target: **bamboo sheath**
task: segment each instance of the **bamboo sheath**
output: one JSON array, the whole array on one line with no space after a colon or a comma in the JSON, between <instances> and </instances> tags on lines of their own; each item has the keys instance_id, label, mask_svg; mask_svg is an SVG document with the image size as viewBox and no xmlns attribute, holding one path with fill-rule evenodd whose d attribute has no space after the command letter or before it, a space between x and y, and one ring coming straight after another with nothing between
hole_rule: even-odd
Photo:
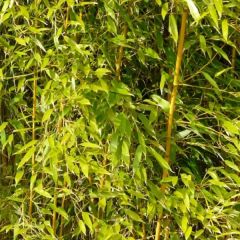
<instances>
[{"instance_id":1,"label":"bamboo sheath","mask_svg":"<svg viewBox=\"0 0 240 240\"><path fill-rule=\"evenodd\" d=\"M178 45L177 56L175 68L175 72L174 76L172 94L171 92L170 106L168 120L167 125L166 146L165 160L170 164L171 162L170 156L171 150L171 144L172 132L174 115L176 99L178 88L180 71L183 55L184 45L186 26L188 13L185 9L182 15L182 16L180 33ZM155 240L160 240L161 229L162 215L161 213L157 222L155 237ZM168 170L164 169L163 172L162 179L166 178L169 174ZM167 185L163 184L161 186L161 190L165 192L166 186Z\"/></svg>"}]
</instances>

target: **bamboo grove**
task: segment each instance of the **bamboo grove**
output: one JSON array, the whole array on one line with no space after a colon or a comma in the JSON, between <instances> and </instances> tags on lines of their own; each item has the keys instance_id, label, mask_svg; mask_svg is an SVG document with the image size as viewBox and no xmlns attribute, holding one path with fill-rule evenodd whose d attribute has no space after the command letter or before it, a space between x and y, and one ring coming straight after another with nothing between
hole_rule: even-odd
<instances>
[{"instance_id":1,"label":"bamboo grove","mask_svg":"<svg viewBox=\"0 0 240 240\"><path fill-rule=\"evenodd\" d=\"M222 239L240 239L240 74L240 0L100 0L94 1L66 0L0 0L0 209L0 239L64 240L75 239L117 240Z\"/></svg>"}]
</instances>

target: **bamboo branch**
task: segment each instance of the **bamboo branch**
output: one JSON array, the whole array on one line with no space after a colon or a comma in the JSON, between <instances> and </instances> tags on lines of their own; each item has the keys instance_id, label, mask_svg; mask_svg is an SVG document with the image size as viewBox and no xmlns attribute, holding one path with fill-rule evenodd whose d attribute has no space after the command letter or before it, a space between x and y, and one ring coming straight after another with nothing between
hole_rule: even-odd
<instances>
[{"instance_id":1,"label":"bamboo branch","mask_svg":"<svg viewBox=\"0 0 240 240\"><path fill-rule=\"evenodd\" d=\"M171 141L173 124L173 119L174 115L176 98L178 89L180 70L183 54L184 46L185 34L187 19L188 13L185 9L182 15L181 26L179 41L178 44L177 57L176 61L174 79L173 83L173 87L171 95L170 106L168 120L167 126L166 145L166 150L165 157L166 161L170 164ZM160 214L157 223L155 236L155 240L160 240L161 226L162 214ZM162 178L166 178L169 174L168 170L164 169L163 172ZM166 185L164 184L160 186L162 191L166 190Z\"/></svg>"}]
</instances>

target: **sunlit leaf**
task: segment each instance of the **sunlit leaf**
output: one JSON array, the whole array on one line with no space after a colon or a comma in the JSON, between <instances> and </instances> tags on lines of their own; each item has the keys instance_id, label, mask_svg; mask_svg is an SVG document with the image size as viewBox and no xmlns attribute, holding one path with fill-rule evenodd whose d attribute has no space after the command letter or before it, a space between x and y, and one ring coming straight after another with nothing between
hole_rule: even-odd
<instances>
[{"instance_id":1,"label":"sunlit leaf","mask_svg":"<svg viewBox=\"0 0 240 240\"><path fill-rule=\"evenodd\" d=\"M178 29L176 20L174 15L172 14L170 14L169 19L169 32L170 32L175 43L177 44L178 40Z\"/></svg>"},{"instance_id":2,"label":"sunlit leaf","mask_svg":"<svg viewBox=\"0 0 240 240\"><path fill-rule=\"evenodd\" d=\"M19 163L18 164L17 168L19 169L25 165L33 155L35 151L35 147L33 147L35 146L31 147L23 157Z\"/></svg>"}]
</instances>

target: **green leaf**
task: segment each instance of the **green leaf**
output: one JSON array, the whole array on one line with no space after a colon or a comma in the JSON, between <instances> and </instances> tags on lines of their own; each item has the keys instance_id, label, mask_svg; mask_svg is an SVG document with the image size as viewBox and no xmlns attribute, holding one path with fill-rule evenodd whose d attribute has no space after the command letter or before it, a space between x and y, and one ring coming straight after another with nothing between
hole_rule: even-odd
<instances>
[{"instance_id":1,"label":"green leaf","mask_svg":"<svg viewBox=\"0 0 240 240\"><path fill-rule=\"evenodd\" d=\"M158 5L161 6L162 5L162 1L160 0L155 0Z\"/></svg>"},{"instance_id":2,"label":"green leaf","mask_svg":"<svg viewBox=\"0 0 240 240\"><path fill-rule=\"evenodd\" d=\"M34 191L41 195L42 196L46 197L47 198L52 198L52 197L48 192L43 189L41 185L38 185L38 186L34 188Z\"/></svg>"},{"instance_id":3,"label":"green leaf","mask_svg":"<svg viewBox=\"0 0 240 240\"><path fill-rule=\"evenodd\" d=\"M195 4L192 0L186 0L191 14L195 21L198 21L200 17L200 15L198 9Z\"/></svg>"},{"instance_id":4,"label":"green leaf","mask_svg":"<svg viewBox=\"0 0 240 240\"><path fill-rule=\"evenodd\" d=\"M37 176L36 172L35 174L32 175L30 179L30 190L32 190L34 186Z\"/></svg>"},{"instance_id":5,"label":"green leaf","mask_svg":"<svg viewBox=\"0 0 240 240\"><path fill-rule=\"evenodd\" d=\"M178 182L178 177L176 176L168 176L170 177L166 177L161 180L161 183L167 183L171 182L173 186L177 186L176 185Z\"/></svg>"},{"instance_id":6,"label":"green leaf","mask_svg":"<svg viewBox=\"0 0 240 240\"><path fill-rule=\"evenodd\" d=\"M184 215L182 218L181 223L181 227L184 234L185 234L188 228L188 218Z\"/></svg>"},{"instance_id":7,"label":"green leaf","mask_svg":"<svg viewBox=\"0 0 240 240\"><path fill-rule=\"evenodd\" d=\"M21 45L26 46L27 42L24 38L18 38L16 37L15 39L17 43Z\"/></svg>"},{"instance_id":8,"label":"green leaf","mask_svg":"<svg viewBox=\"0 0 240 240\"><path fill-rule=\"evenodd\" d=\"M208 79L208 81L213 87L215 92L220 99L222 99L222 96L219 88L216 82L208 73L204 72L201 73L204 75L204 76L207 81Z\"/></svg>"},{"instance_id":9,"label":"green leaf","mask_svg":"<svg viewBox=\"0 0 240 240\"><path fill-rule=\"evenodd\" d=\"M81 232L85 235L86 235L86 228L84 222L81 220L78 221L78 225L79 227Z\"/></svg>"},{"instance_id":10,"label":"green leaf","mask_svg":"<svg viewBox=\"0 0 240 240\"><path fill-rule=\"evenodd\" d=\"M238 172L240 172L240 170L238 166L233 162L226 160L224 161L227 166Z\"/></svg>"},{"instance_id":11,"label":"green leaf","mask_svg":"<svg viewBox=\"0 0 240 240\"><path fill-rule=\"evenodd\" d=\"M165 159L157 152L152 147L148 147L148 150L151 155L155 157L155 158L158 162L161 167L163 168L171 171L171 169L169 165Z\"/></svg>"},{"instance_id":12,"label":"green leaf","mask_svg":"<svg viewBox=\"0 0 240 240\"><path fill-rule=\"evenodd\" d=\"M170 14L169 19L169 31L172 36L173 39L176 44L177 44L178 40L178 32L177 23L174 15L172 14Z\"/></svg>"},{"instance_id":13,"label":"green leaf","mask_svg":"<svg viewBox=\"0 0 240 240\"><path fill-rule=\"evenodd\" d=\"M163 91L166 81L170 79L170 75L163 70L161 73L161 77L160 86L159 85L161 93L162 95L163 93Z\"/></svg>"},{"instance_id":14,"label":"green leaf","mask_svg":"<svg viewBox=\"0 0 240 240\"><path fill-rule=\"evenodd\" d=\"M17 185L22 178L24 173L24 170L19 170L21 171L17 171L15 178L15 185Z\"/></svg>"},{"instance_id":15,"label":"green leaf","mask_svg":"<svg viewBox=\"0 0 240 240\"><path fill-rule=\"evenodd\" d=\"M93 232L93 227L92 222L90 218L89 213L85 212L82 212L82 217L85 224L87 225L91 232Z\"/></svg>"},{"instance_id":16,"label":"green leaf","mask_svg":"<svg viewBox=\"0 0 240 240\"><path fill-rule=\"evenodd\" d=\"M122 157L125 164L129 167L130 162L130 158L129 149L128 145L126 141L123 141L122 146Z\"/></svg>"},{"instance_id":17,"label":"green leaf","mask_svg":"<svg viewBox=\"0 0 240 240\"><path fill-rule=\"evenodd\" d=\"M163 4L162 8L161 13L163 20L164 20L168 12L169 4L168 2L167 2Z\"/></svg>"},{"instance_id":18,"label":"green leaf","mask_svg":"<svg viewBox=\"0 0 240 240\"><path fill-rule=\"evenodd\" d=\"M146 54L147 55L152 58L156 59L160 59L160 58L157 52L156 52L151 48L146 48L144 49Z\"/></svg>"},{"instance_id":19,"label":"green leaf","mask_svg":"<svg viewBox=\"0 0 240 240\"><path fill-rule=\"evenodd\" d=\"M66 156L66 160L67 166L71 172L75 173L77 176L79 175L80 171L77 165L75 164L74 163L74 159L75 161L74 157L70 156Z\"/></svg>"},{"instance_id":20,"label":"green leaf","mask_svg":"<svg viewBox=\"0 0 240 240\"><path fill-rule=\"evenodd\" d=\"M139 215L135 212L129 209L126 209L124 210L127 215L132 219L135 221L139 222L143 222L143 221Z\"/></svg>"},{"instance_id":21,"label":"green leaf","mask_svg":"<svg viewBox=\"0 0 240 240\"><path fill-rule=\"evenodd\" d=\"M234 134L238 135L240 131L237 125L236 126L233 122L229 121L224 121L223 124L224 129L228 132L232 134Z\"/></svg>"},{"instance_id":22,"label":"green leaf","mask_svg":"<svg viewBox=\"0 0 240 240\"><path fill-rule=\"evenodd\" d=\"M8 124L7 122L3 122L0 126L0 132L4 130Z\"/></svg>"},{"instance_id":23,"label":"green leaf","mask_svg":"<svg viewBox=\"0 0 240 240\"><path fill-rule=\"evenodd\" d=\"M204 230L202 229L200 230L199 230L195 233L194 238L195 239L196 239L201 236L204 232Z\"/></svg>"},{"instance_id":24,"label":"green leaf","mask_svg":"<svg viewBox=\"0 0 240 240\"><path fill-rule=\"evenodd\" d=\"M54 210L66 220L68 221L69 219L69 217L67 213L63 208L59 207L55 207Z\"/></svg>"},{"instance_id":25,"label":"green leaf","mask_svg":"<svg viewBox=\"0 0 240 240\"><path fill-rule=\"evenodd\" d=\"M232 67L227 67L229 68L223 68L225 69L221 70L215 74L215 77L219 77L220 76L224 73L230 70L232 70Z\"/></svg>"},{"instance_id":26,"label":"green leaf","mask_svg":"<svg viewBox=\"0 0 240 240\"><path fill-rule=\"evenodd\" d=\"M42 122L44 122L48 120L49 120L50 117L53 111L53 109L48 109L44 114L42 120Z\"/></svg>"},{"instance_id":27,"label":"green leaf","mask_svg":"<svg viewBox=\"0 0 240 240\"><path fill-rule=\"evenodd\" d=\"M206 40L204 36L202 35L199 36L200 45L202 52L205 53L207 49Z\"/></svg>"},{"instance_id":28,"label":"green leaf","mask_svg":"<svg viewBox=\"0 0 240 240\"><path fill-rule=\"evenodd\" d=\"M80 161L80 166L82 171L84 175L84 176L88 178L89 174L89 164L88 163L84 161Z\"/></svg>"},{"instance_id":29,"label":"green leaf","mask_svg":"<svg viewBox=\"0 0 240 240\"><path fill-rule=\"evenodd\" d=\"M192 227L191 226L187 228L189 229L186 230L185 236L185 239L188 239L190 236L192 232Z\"/></svg>"},{"instance_id":30,"label":"green leaf","mask_svg":"<svg viewBox=\"0 0 240 240\"><path fill-rule=\"evenodd\" d=\"M217 47L219 46L214 45L213 48L216 52L220 55L227 61L231 64L231 62L228 56L222 49L222 48Z\"/></svg>"},{"instance_id":31,"label":"green leaf","mask_svg":"<svg viewBox=\"0 0 240 240\"><path fill-rule=\"evenodd\" d=\"M108 73L112 72L108 69L104 68L98 68L95 72L96 76L100 79L102 79L102 77Z\"/></svg>"},{"instance_id":32,"label":"green leaf","mask_svg":"<svg viewBox=\"0 0 240 240\"><path fill-rule=\"evenodd\" d=\"M218 28L218 17L215 7L211 4L209 4L208 7L209 12L211 17L217 28Z\"/></svg>"},{"instance_id":33,"label":"green leaf","mask_svg":"<svg viewBox=\"0 0 240 240\"><path fill-rule=\"evenodd\" d=\"M19 169L24 166L27 162L33 155L35 151L35 147L33 147L35 146L31 147L21 160L18 165L17 168L18 169Z\"/></svg>"},{"instance_id":34,"label":"green leaf","mask_svg":"<svg viewBox=\"0 0 240 240\"><path fill-rule=\"evenodd\" d=\"M187 129L182 131L178 133L177 133L176 137L180 139L183 139L187 137L192 131L192 130Z\"/></svg>"},{"instance_id":35,"label":"green leaf","mask_svg":"<svg viewBox=\"0 0 240 240\"><path fill-rule=\"evenodd\" d=\"M133 163L133 169L136 171L139 167L142 157L143 153L142 147L143 146L139 145L138 146L135 153L135 157Z\"/></svg>"},{"instance_id":36,"label":"green leaf","mask_svg":"<svg viewBox=\"0 0 240 240\"><path fill-rule=\"evenodd\" d=\"M39 141L35 140L31 140L31 141L24 145L20 150L15 153L16 155L21 153L27 149L28 148L34 145L37 145L35 144Z\"/></svg>"},{"instance_id":37,"label":"green leaf","mask_svg":"<svg viewBox=\"0 0 240 240\"><path fill-rule=\"evenodd\" d=\"M152 98L158 105L159 106L162 108L164 112L168 113L169 111L170 106L169 102L159 96L155 94L154 94L150 96L152 97Z\"/></svg>"},{"instance_id":38,"label":"green leaf","mask_svg":"<svg viewBox=\"0 0 240 240\"><path fill-rule=\"evenodd\" d=\"M219 91L219 88L216 82L208 73L204 72L201 73L204 75L204 76L207 81L208 79L208 81L213 87Z\"/></svg>"},{"instance_id":39,"label":"green leaf","mask_svg":"<svg viewBox=\"0 0 240 240\"><path fill-rule=\"evenodd\" d=\"M228 41L228 20L226 19L225 18L222 22L222 31L223 37L225 41Z\"/></svg>"},{"instance_id":40,"label":"green leaf","mask_svg":"<svg viewBox=\"0 0 240 240\"><path fill-rule=\"evenodd\" d=\"M85 143L81 143L80 145L87 148L100 149L101 149L101 146L97 144L89 142L83 142Z\"/></svg>"},{"instance_id":41,"label":"green leaf","mask_svg":"<svg viewBox=\"0 0 240 240\"><path fill-rule=\"evenodd\" d=\"M214 2L214 4L217 10L219 17L221 18L223 10L223 4L222 0L213 0Z\"/></svg>"}]
</instances>

